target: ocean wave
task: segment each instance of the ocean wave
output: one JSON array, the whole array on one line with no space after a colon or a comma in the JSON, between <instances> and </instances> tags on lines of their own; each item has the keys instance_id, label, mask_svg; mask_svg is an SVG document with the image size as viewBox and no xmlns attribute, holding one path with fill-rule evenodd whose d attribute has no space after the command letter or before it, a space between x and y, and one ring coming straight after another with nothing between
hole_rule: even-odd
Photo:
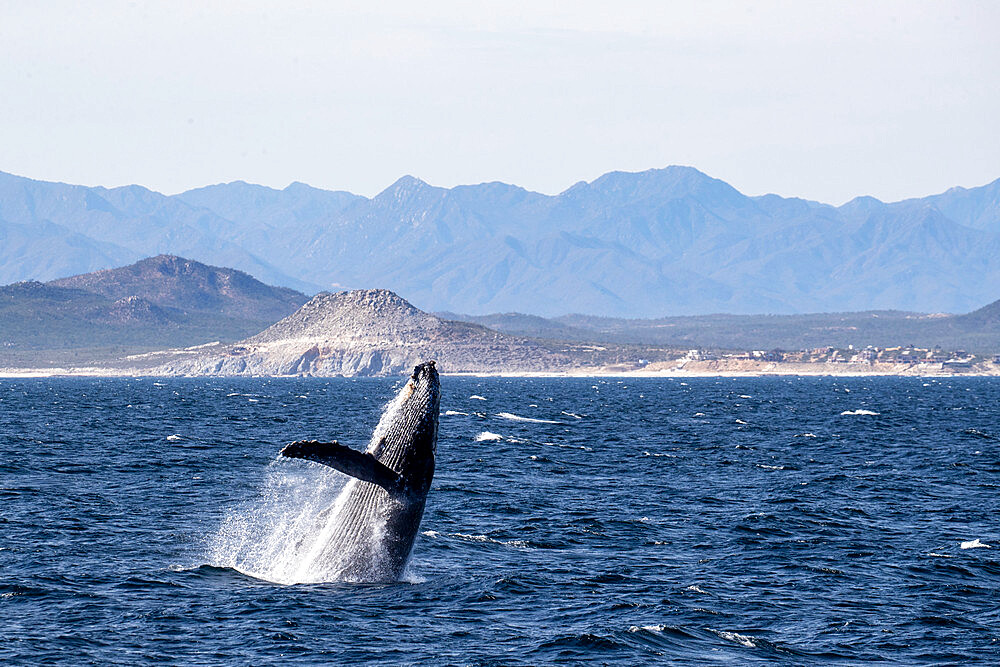
<instances>
[{"instance_id":1,"label":"ocean wave","mask_svg":"<svg viewBox=\"0 0 1000 667\"><path fill-rule=\"evenodd\" d=\"M466 416L469 414L468 413L457 411L452 410L448 410L444 412L445 417L446 416Z\"/></svg>"},{"instance_id":2,"label":"ocean wave","mask_svg":"<svg viewBox=\"0 0 1000 667\"><path fill-rule=\"evenodd\" d=\"M965 541L960 544L960 549L985 548L992 548L992 545L982 543L980 539L976 537L976 539L969 541Z\"/></svg>"},{"instance_id":3,"label":"ocean wave","mask_svg":"<svg viewBox=\"0 0 1000 667\"><path fill-rule=\"evenodd\" d=\"M484 543L490 543L522 549L528 547L527 541L523 540L498 540L482 534L469 534L458 532L447 534L448 536L471 542Z\"/></svg>"},{"instance_id":4,"label":"ocean wave","mask_svg":"<svg viewBox=\"0 0 1000 667\"><path fill-rule=\"evenodd\" d=\"M477 400L484 401L488 400L485 397L477 395L472 395L468 398L471 400Z\"/></svg>"},{"instance_id":5,"label":"ocean wave","mask_svg":"<svg viewBox=\"0 0 1000 667\"><path fill-rule=\"evenodd\" d=\"M880 415L880 413L864 409L857 409L852 411L844 411L839 414L842 416L859 416L863 415L872 416L876 416Z\"/></svg>"},{"instance_id":6,"label":"ocean wave","mask_svg":"<svg viewBox=\"0 0 1000 667\"><path fill-rule=\"evenodd\" d=\"M747 648L758 648L753 637L734 632L719 630L708 628L709 631L714 633L722 639L737 643Z\"/></svg>"},{"instance_id":7,"label":"ocean wave","mask_svg":"<svg viewBox=\"0 0 1000 667\"><path fill-rule=\"evenodd\" d=\"M502 418L513 421L554 424L563 424L564 422L518 416L512 413L504 412L496 413L496 416Z\"/></svg>"},{"instance_id":8,"label":"ocean wave","mask_svg":"<svg viewBox=\"0 0 1000 667\"><path fill-rule=\"evenodd\" d=\"M476 442L491 441L497 441L502 440L502 436L498 434L487 431L483 431L476 435L474 439Z\"/></svg>"}]
</instances>

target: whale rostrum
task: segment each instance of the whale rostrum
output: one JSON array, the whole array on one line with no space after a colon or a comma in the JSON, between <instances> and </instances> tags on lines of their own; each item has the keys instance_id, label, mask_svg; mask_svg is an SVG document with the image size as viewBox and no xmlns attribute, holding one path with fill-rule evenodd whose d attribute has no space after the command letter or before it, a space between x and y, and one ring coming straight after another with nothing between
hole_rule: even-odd
<instances>
[{"instance_id":1,"label":"whale rostrum","mask_svg":"<svg viewBox=\"0 0 1000 667\"><path fill-rule=\"evenodd\" d=\"M323 564L331 579L355 581L396 581L402 575L417 535L434 472L440 400L440 384L435 362L430 361L416 366L411 376L383 413L366 451L362 452L338 443L304 440L290 443L280 451L281 456L312 461L335 469L351 478L337 499L321 529L330 535L314 558Z\"/></svg>"}]
</instances>

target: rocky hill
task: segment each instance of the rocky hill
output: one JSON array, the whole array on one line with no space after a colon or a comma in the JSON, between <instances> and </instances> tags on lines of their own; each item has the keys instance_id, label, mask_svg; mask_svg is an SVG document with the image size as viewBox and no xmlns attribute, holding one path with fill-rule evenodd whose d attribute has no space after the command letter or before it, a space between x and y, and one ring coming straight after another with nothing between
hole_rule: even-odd
<instances>
[{"instance_id":1,"label":"rocky hill","mask_svg":"<svg viewBox=\"0 0 1000 667\"><path fill-rule=\"evenodd\" d=\"M292 289L266 285L246 273L234 269L211 266L173 255L159 255L122 267L53 280L49 285L79 289L116 300L138 296L157 306L173 308L185 312L207 312L256 321L273 322L291 313L308 300L307 296Z\"/></svg>"},{"instance_id":2,"label":"rocky hill","mask_svg":"<svg viewBox=\"0 0 1000 667\"><path fill-rule=\"evenodd\" d=\"M0 367L30 366L107 361L127 354L169 347L184 347L214 341L235 341L259 331L297 309L308 297L292 290L267 286L241 271L209 266L175 256L158 256L124 267L47 282L27 281L0 287Z\"/></svg>"},{"instance_id":3,"label":"rocky hill","mask_svg":"<svg viewBox=\"0 0 1000 667\"><path fill-rule=\"evenodd\" d=\"M356 290L344 292L319 294L293 314L256 335L238 343L191 352L174 353L165 360L152 354L149 359L160 363L150 372L163 374L218 375L275 375L372 376L404 373L420 362L434 358L443 372L523 372L556 370L620 360L606 350L555 344L551 345L499 333L471 323L448 321L422 311L388 290Z\"/></svg>"}]
</instances>

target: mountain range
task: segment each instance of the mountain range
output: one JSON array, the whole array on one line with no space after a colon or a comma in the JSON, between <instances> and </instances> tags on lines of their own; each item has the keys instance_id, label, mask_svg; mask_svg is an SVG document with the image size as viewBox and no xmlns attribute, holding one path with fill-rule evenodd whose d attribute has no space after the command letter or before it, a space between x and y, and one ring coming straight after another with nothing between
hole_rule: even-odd
<instances>
[{"instance_id":1,"label":"mountain range","mask_svg":"<svg viewBox=\"0 0 1000 667\"><path fill-rule=\"evenodd\" d=\"M42 281L122 265L150 255L169 253L216 265L236 267L266 282L310 293L325 289L388 288L425 310L483 314L510 310L550 317L571 313L636 318L733 313L783 314L883 310L966 313L994 300L1000 291L1000 180L972 189L953 188L939 195L890 203L863 196L840 206L774 195L748 197L724 182L689 167L670 167L638 173L612 172L551 197L499 182L439 189L407 175L372 198L295 183L282 190L239 182L209 186L169 197L135 185L111 189L44 182L0 173L0 283L33 279Z\"/></svg>"}]
</instances>

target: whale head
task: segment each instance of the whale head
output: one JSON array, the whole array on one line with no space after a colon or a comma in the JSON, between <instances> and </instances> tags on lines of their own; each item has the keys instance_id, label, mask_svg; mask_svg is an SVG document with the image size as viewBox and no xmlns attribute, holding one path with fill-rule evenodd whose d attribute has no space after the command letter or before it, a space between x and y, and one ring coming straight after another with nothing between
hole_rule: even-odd
<instances>
[{"instance_id":1,"label":"whale head","mask_svg":"<svg viewBox=\"0 0 1000 667\"><path fill-rule=\"evenodd\" d=\"M425 494L433 475L436 452L440 398L440 383L435 361L428 361L417 366L405 385L384 412L374 433L367 452L401 476L412 490Z\"/></svg>"}]
</instances>

